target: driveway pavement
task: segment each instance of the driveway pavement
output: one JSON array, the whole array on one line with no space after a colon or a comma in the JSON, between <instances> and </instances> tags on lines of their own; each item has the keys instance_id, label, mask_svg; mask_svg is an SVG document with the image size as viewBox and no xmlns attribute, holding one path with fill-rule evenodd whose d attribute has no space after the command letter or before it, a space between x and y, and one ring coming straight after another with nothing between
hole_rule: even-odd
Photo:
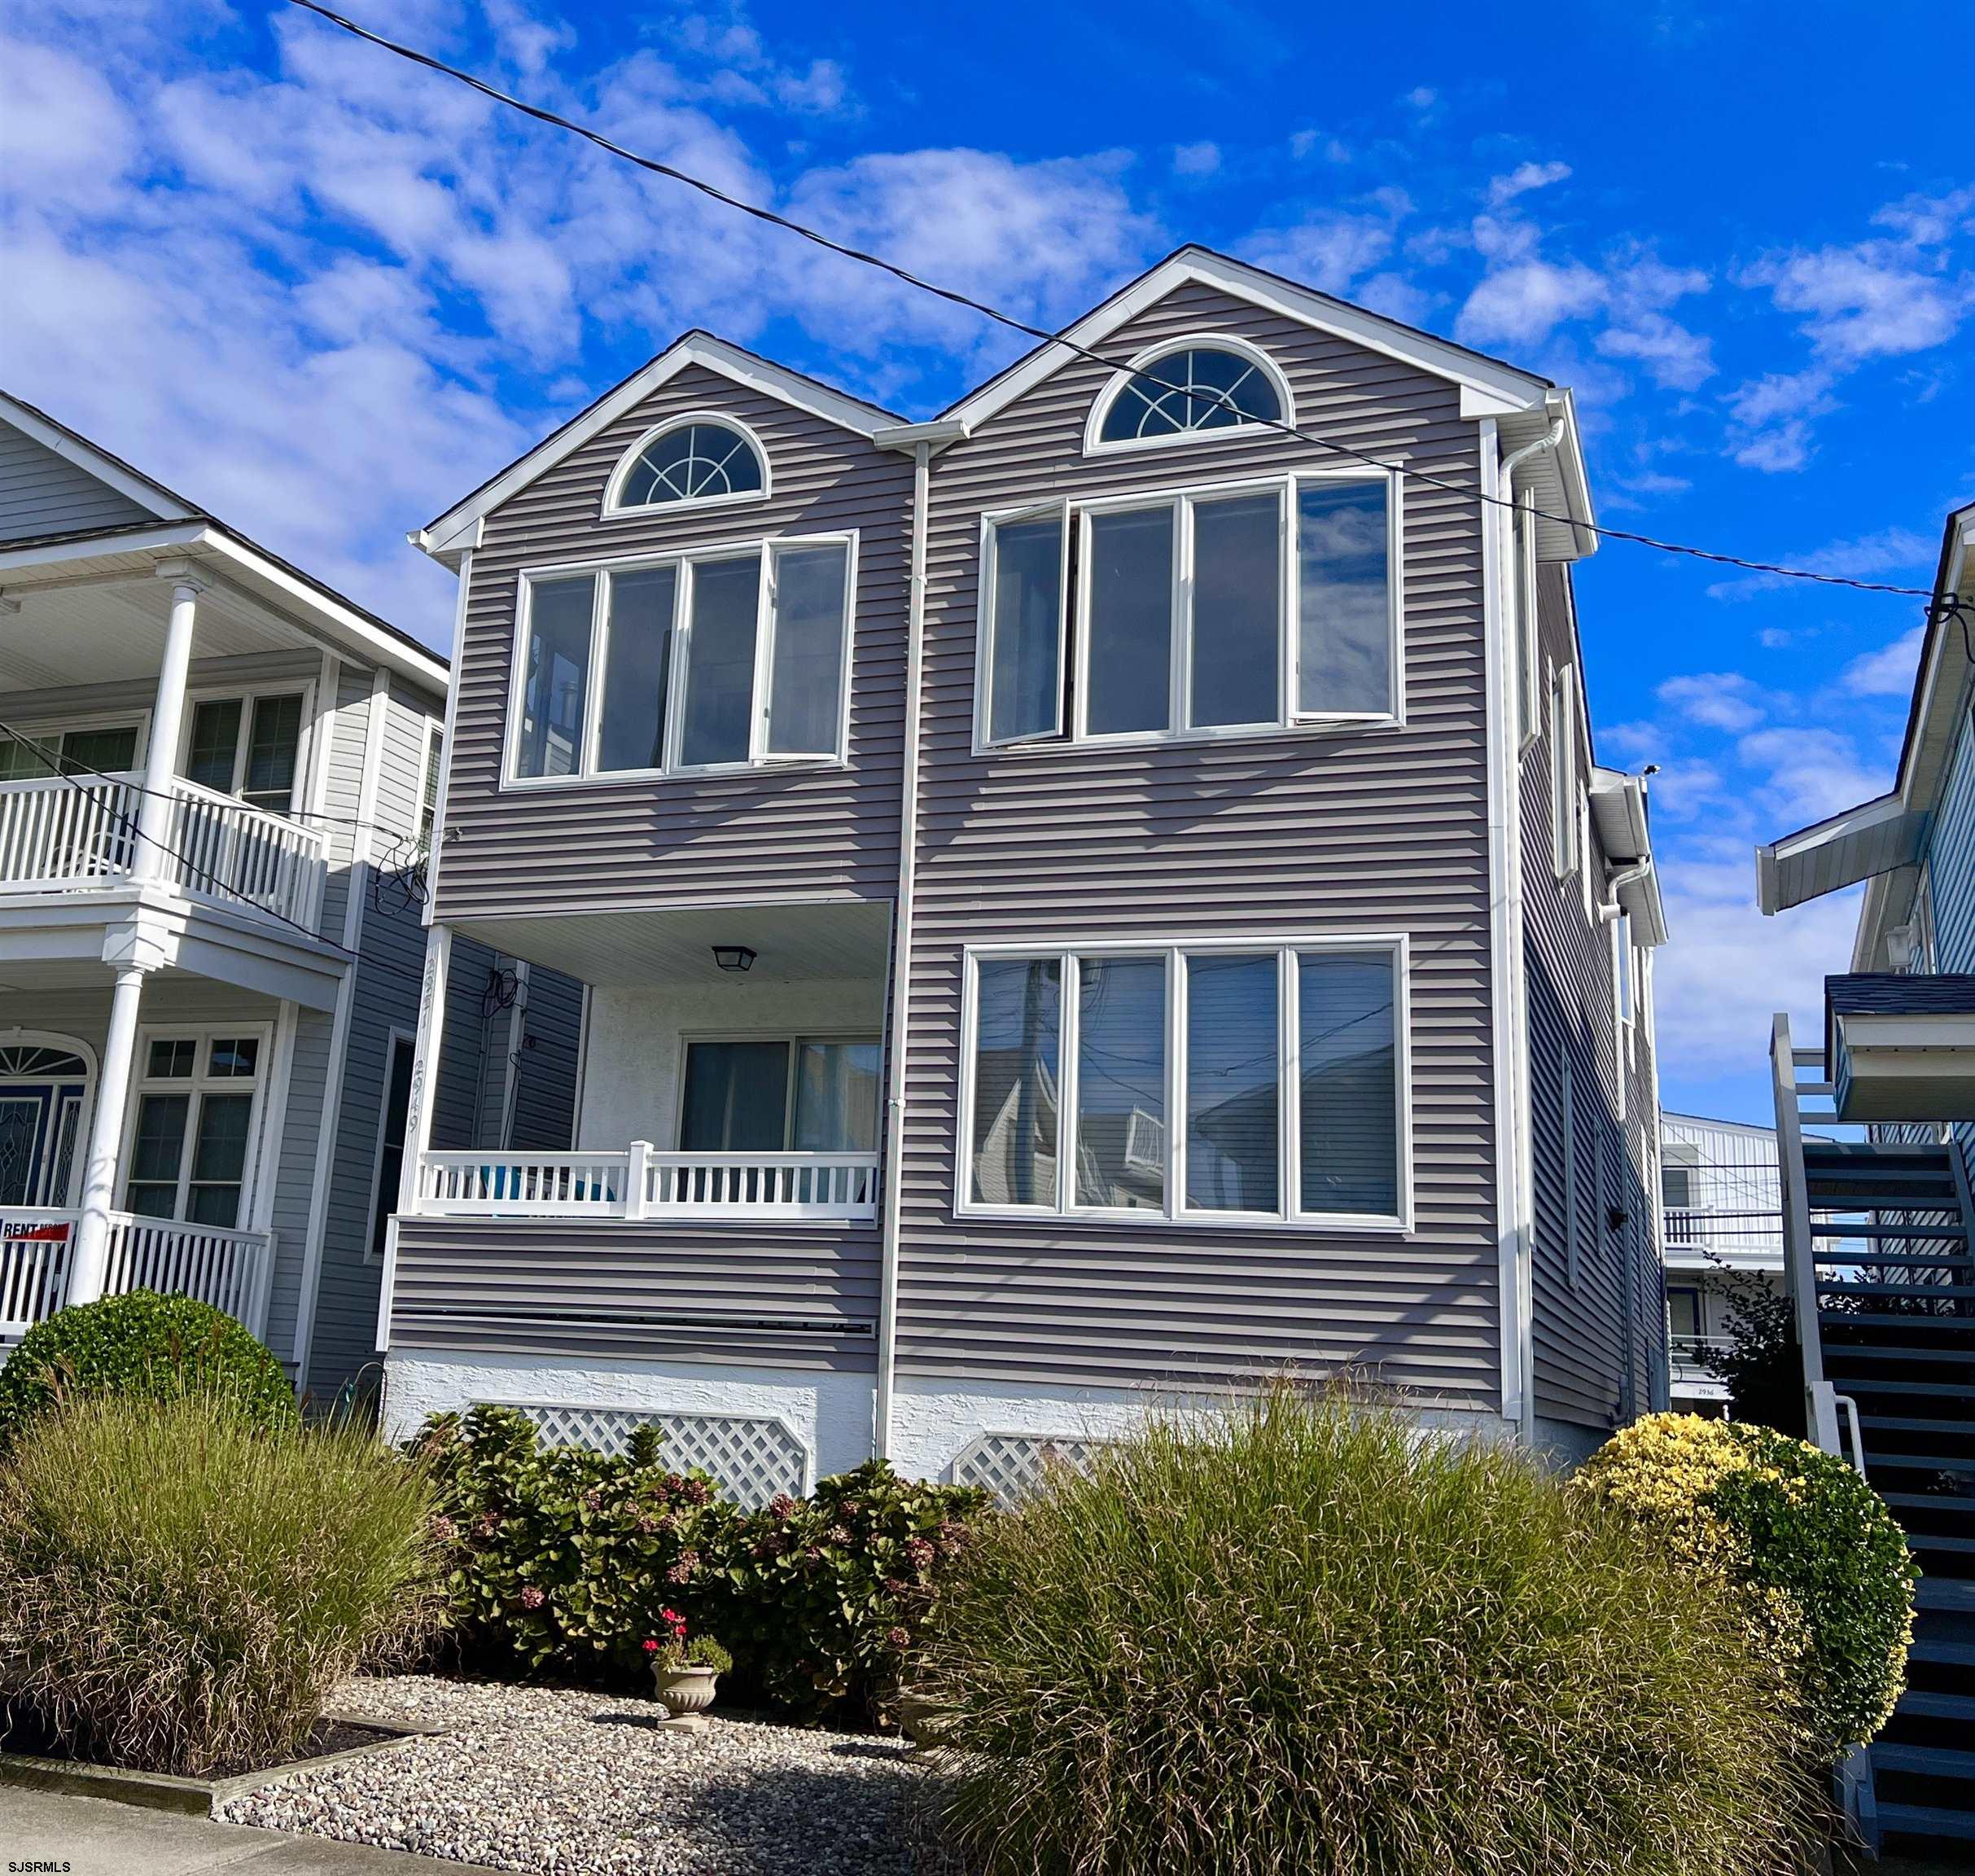
<instances>
[{"instance_id":1,"label":"driveway pavement","mask_svg":"<svg viewBox=\"0 0 1975 1876\"><path fill-rule=\"evenodd\" d=\"M322 1839L271 1832L97 1799L0 1786L0 1872L12 1870L18 1876L203 1876L223 1870L232 1876L474 1876L475 1866Z\"/></svg>"}]
</instances>

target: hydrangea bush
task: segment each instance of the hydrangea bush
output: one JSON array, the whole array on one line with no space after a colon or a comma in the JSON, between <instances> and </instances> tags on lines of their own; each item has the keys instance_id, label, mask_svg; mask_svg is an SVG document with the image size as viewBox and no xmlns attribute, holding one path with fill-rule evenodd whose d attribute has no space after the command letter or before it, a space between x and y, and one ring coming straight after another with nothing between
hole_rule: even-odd
<instances>
[{"instance_id":1,"label":"hydrangea bush","mask_svg":"<svg viewBox=\"0 0 1975 1876\"><path fill-rule=\"evenodd\" d=\"M418 1436L443 1492L451 1629L463 1660L480 1670L631 1683L648 1663L647 1642L672 1632L669 1615L720 1636L734 1649L744 1686L766 1702L805 1717L882 1716L935 1603L943 1566L958 1554L987 1500L974 1490L903 1481L878 1462L822 1482L808 1499L782 1497L747 1513L723 1498L704 1474L668 1469L655 1427L639 1427L624 1457L541 1444L535 1424L515 1409L486 1406L431 1420Z\"/></svg>"},{"instance_id":2,"label":"hydrangea bush","mask_svg":"<svg viewBox=\"0 0 1975 1876\"><path fill-rule=\"evenodd\" d=\"M1898 1699L1912 1625L1915 1573L1903 1536L1888 1509L1850 1465L1811 1444L1758 1424L1662 1413L1644 1417L1615 1435L1579 1472L1576 1488L1644 1521L1691 1567L1717 1574L1739 1593L1753 1645L1783 1671L1797 1692L1804 1745L1816 1755L1833 1760L1876 1735Z\"/></svg>"}]
</instances>

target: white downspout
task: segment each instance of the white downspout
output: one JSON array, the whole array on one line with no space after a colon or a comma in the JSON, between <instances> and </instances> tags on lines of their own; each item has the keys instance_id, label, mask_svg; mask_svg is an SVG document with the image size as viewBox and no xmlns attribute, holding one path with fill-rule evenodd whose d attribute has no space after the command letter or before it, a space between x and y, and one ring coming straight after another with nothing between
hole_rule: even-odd
<instances>
[{"instance_id":1,"label":"white downspout","mask_svg":"<svg viewBox=\"0 0 1975 1876\"><path fill-rule=\"evenodd\" d=\"M922 439L913 443L913 502L909 566L907 657L898 888L891 954L892 995L888 1033L889 1069L873 1449L875 1457L888 1458L891 1440L906 1093L922 698L922 639L926 592L931 443Z\"/></svg>"}]
</instances>

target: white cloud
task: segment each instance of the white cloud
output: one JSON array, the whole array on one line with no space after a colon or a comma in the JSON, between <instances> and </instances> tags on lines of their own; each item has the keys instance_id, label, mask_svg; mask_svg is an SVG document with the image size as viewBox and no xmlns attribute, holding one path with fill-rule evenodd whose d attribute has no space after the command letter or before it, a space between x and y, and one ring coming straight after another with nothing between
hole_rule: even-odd
<instances>
[{"instance_id":1,"label":"white cloud","mask_svg":"<svg viewBox=\"0 0 1975 1876\"><path fill-rule=\"evenodd\" d=\"M1172 153L1172 167L1176 173L1183 176L1206 176L1217 172L1221 165L1221 152L1219 145L1211 140L1177 145Z\"/></svg>"},{"instance_id":2,"label":"white cloud","mask_svg":"<svg viewBox=\"0 0 1975 1876\"><path fill-rule=\"evenodd\" d=\"M1896 525L1859 537L1833 541L1811 550L1779 556L1779 563L1807 571L1859 579L1876 579L1891 575L1925 573L1930 563L1933 544L1907 528ZM1779 575L1756 574L1714 584L1706 590L1710 598L1739 602L1789 584Z\"/></svg>"},{"instance_id":3,"label":"white cloud","mask_svg":"<svg viewBox=\"0 0 1975 1876\"><path fill-rule=\"evenodd\" d=\"M1666 388L1688 390L1696 388L1714 373L1710 341L1658 313L1644 313L1627 326L1611 327L1599 335L1596 342L1601 353L1640 363L1655 384Z\"/></svg>"},{"instance_id":4,"label":"white cloud","mask_svg":"<svg viewBox=\"0 0 1975 1876\"><path fill-rule=\"evenodd\" d=\"M1677 676L1661 682L1655 694L1661 702L1691 722L1736 734L1751 729L1767 715L1767 705L1758 688L1746 676L1729 671Z\"/></svg>"},{"instance_id":5,"label":"white cloud","mask_svg":"<svg viewBox=\"0 0 1975 1876\"><path fill-rule=\"evenodd\" d=\"M1847 666L1840 680L1841 688L1850 693L1870 695L1905 696L1912 690L1926 629L1917 625L1878 650L1857 657Z\"/></svg>"},{"instance_id":6,"label":"white cloud","mask_svg":"<svg viewBox=\"0 0 1975 1876\"><path fill-rule=\"evenodd\" d=\"M1490 207L1499 209L1519 195L1555 185L1568 178L1573 173L1570 165L1560 161L1543 162L1525 161L1508 174L1494 177L1487 185L1486 194Z\"/></svg>"},{"instance_id":7,"label":"white cloud","mask_svg":"<svg viewBox=\"0 0 1975 1876\"><path fill-rule=\"evenodd\" d=\"M1798 253L1760 263L1748 275L1752 283L1770 286L1776 305L1783 310L1809 315L1802 328L1818 352L1843 364L1929 349L1952 338L1972 304L1968 287L1917 259L1912 250L1895 243L1871 242Z\"/></svg>"},{"instance_id":8,"label":"white cloud","mask_svg":"<svg viewBox=\"0 0 1975 1876\"><path fill-rule=\"evenodd\" d=\"M1394 218L1390 214L1338 213L1317 216L1294 226L1261 230L1239 244L1238 252L1257 265L1337 295L1351 291L1360 278L1380 265L1390 253L1394 241Z\"/></svg>"},{"instance_id":9,"label":"white cloud","mask_svg":"<svg viewBox=\"0 0 1975 1876\"><path fill-rule=\"evenodd\" d=\"M1762 806L1787 828L1806 826L1881 792L1886 779L1861 765L1850 737L1837 730L1820 726L1778 726L1754 731L1740 739L1736 752L1743 764L1764 775L1758 799Z\"/></svg>"},{"instance_id":10,"label":"white cloud","mask_svg":"<svg viewBox=\"0 0 1975 1876\"><path fill-rule=\"evenodd\" d=\"M1743 384L1728 397L1730 454L1742 466L1771 472L1796 471L1806 466L1811 450L1811 423L1838 406L1830 393L1832 374L1815 369L1796 374L1771 374Z\"/></svg>"}]
</instances>

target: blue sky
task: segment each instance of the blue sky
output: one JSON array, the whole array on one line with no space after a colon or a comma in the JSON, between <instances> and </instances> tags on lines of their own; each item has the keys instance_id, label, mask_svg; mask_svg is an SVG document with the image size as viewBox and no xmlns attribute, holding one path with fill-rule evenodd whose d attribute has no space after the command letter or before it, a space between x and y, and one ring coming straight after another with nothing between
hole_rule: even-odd
<instances>
[{"instance_id":1,"label":"blue sky","mask_svg":"<svg viewBox=\"0 0 1975 1876\"><path fill-rule=\"evenodd\" d=\"M1574 384L1604 519L1745 554L1925 585L1947 508L1975 496L1975 145L1935 82L1965 37L1966 8L1947 4L1297 7L1138 0L1132 5L533 7L518 0L344 0L350 11L660 156L1046 324L1068 319L1180 242L1204 240ZM449 584L402 537L690 325L702 324L915 415L935 410L1012 355L1009 335L620 166L341 36L291 7L188 0L43 0L11 10L0 37L0 379L434 643L449 629ZM1762 1118L1767 1012L1814 1007L1820 976L1846 958L1853 908L1834 901L1766 923L1751 910L1751 845L1882 788L1890 775L1913 671L1918 603L1779 585L1609 544L1579 569L1579 596L1601 760L1662 765L1653 800L1675 941L1659 962L1659 1023L1667 1105Z\"/></svg>"}]
</instances>

